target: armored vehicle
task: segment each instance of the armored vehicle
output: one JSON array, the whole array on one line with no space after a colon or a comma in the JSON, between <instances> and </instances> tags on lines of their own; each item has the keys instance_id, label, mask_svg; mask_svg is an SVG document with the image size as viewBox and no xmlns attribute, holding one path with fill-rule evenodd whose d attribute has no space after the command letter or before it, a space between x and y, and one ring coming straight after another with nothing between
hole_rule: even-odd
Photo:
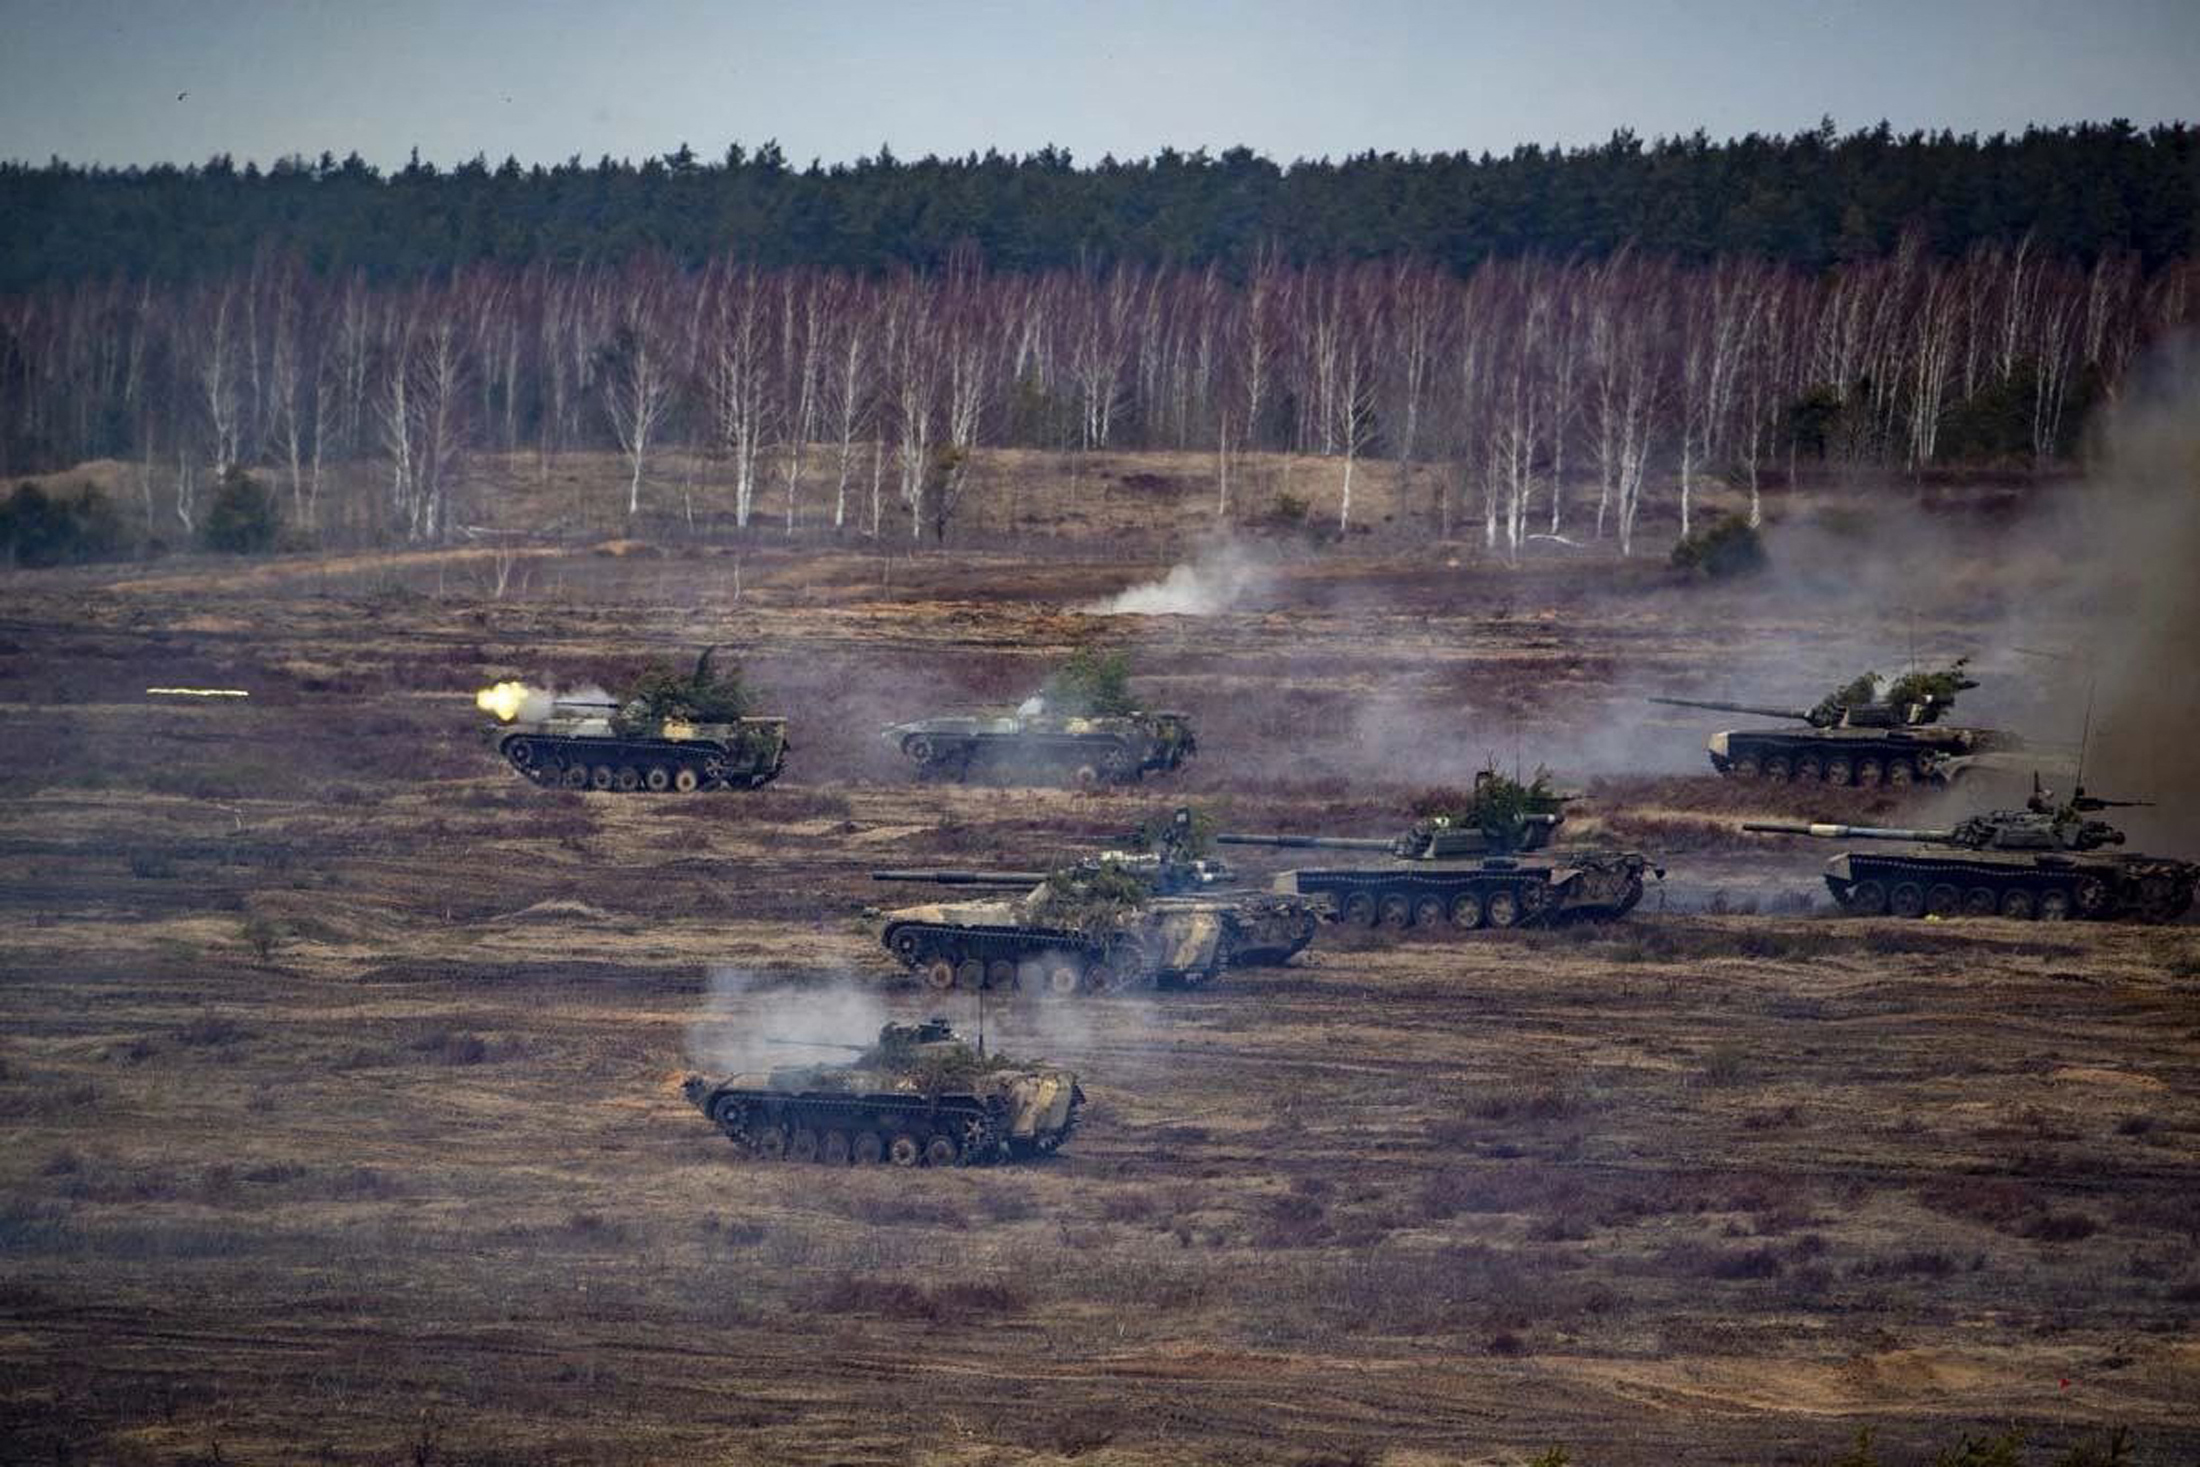
<instances>
[{"instance_id":1,"label":"armored vehicle","mask_svg":"<svg viewBox=\"0 0 2200 1467\"><path fill-rule=\"evenodd\" d=\"M1718 772L1730 776L1865 786L1906 786L1917 782L1944 780L1954 761L2022 747L2015 735L1993 730L1942 725L1940 721L1953 708L1956 694L1978 685L1963 671L1967 658L1939 671L1907 673L1880 691L1880 678L1869 672L1805 710L1663 696L1647 700L1652 703L1750 714L1791 720L1806 727L1741 729L1714 733L1707 742L1711 763Z\"/></svg>"},{"instance_id":2,"label":"armored vehicle","mask_svg":"<svg viewBox=\"0 0 2200 1467\"><path fill-rule=\"evenodd\" d=\"M983 1164L1052 1152L1070 1137L1084 1098L1072 1071L1013 1062L967 1044L937 1017L919 1024L889 1023L881 1029L876 1046L815 1046L860 1050L849 1063L792 1066L716 1079L691 1074L682 1085L685 1097L747 1153L757 1159L909 1167Z\"/></svg>"},{"instance_id":3,"label":"armored vehicle","mask_svg":"<svg viewBox=\"0 0 2200 1467\"><path fill-rule=\"evenodd\" d=\"M1224 844L1381 853L1389 860L1282 872L1274 879L1275 892L1324 899L1344 923L1368 926L1446 928L1460 931L1619 918L1641 901L1646 871L1662 879L1664 870L1639 853L1595 850L1535 855L1549 847L1570 797L1553 793L1543 775L1526 785L1490 770L1481 772L1468 799L1430 807L1415 823L1393 839L1223 833L1214 838Z\"/></svg>"},{"instance_id":4,"label":"armored vehicle","mask_svg":"<svg viewBox=\"0 0 2200 1467\"><path fill-rule=\"evenodd\" d=\"M703 651L691 676L656 667L642 675L624 700L563 698L516 683L502 683L476 694L477 705L500 720L489 732L490 743L514 769L539 784L601 791L690 793L699 790L755 789L772 781L781 771L788 748L784 718L749 717L737 675L713 672L714 648Z\"/></svg>"},{"instance_id":5,"label":"armored vehicle","mask_svg":"<svg viewBox=\"0 0 2200 1467\"><path fill-rule=\"evenodd\" d=\"M1080 784L1139 782L1146 774L1173 771L1196 752L1196 737L1184 713L1162 711L1104 715L1067 714L1051 711L1036 698L1008 715L934 717L892 725L884 731L885 738L915 764L920 777L964 779L975 769L1013 767L1069 774Z\"/></svg>"},{"instance_id":6,"label":"armored vehicle","mask_svg":"<svg viewBox=\"0 0 2200 1467\"><path fill-rule=\"evenodd\" d=\"M2084 817L2107 808L2138 803L2093 798L2080 789L2061 805L2037 788L2025 808L1972 816L1949 828L1919 829L1790 822L1745 822L1743 830L1826 839L1905 842L1911 849L1841 853L1828 862L1826 881L1835 899L1846 910L1864 915L2008 917L2014 919L2167 922L2184 913L2193 902L2200 864L2164 858L2106 852L2101 848L2123 844L2124 833L2105 822Z\"/></svg>"},{"instance_id":7,"label":"armored vehicle","mask_svg":"<svg viewBox=\"0 0 2200 1467\"><path fill-rule=\"evenodd\" d=\"M1050 871L901 870L872 872L875 880L998 888L1001 894L980 900L912 906L880 916L880 942L905 966L921 973L933 988L1014 988L1064 994L1143 984L1194 987L1212 980L1224 967L1283 963L1311 942L1322 913L1318 904L1285 895L1221 889L1229 874L1219 862L1182 860L1167 852L1108 852Z\"/></svg>"}]
</instances>

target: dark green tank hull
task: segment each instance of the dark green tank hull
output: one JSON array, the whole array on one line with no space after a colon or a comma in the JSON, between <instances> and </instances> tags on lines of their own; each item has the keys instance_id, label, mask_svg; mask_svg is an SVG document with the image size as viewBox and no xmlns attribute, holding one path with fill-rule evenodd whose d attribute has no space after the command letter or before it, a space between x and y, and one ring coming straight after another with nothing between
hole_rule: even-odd
<instances>
[{"instance_id":1,"label":"dark green tank hull","mask_svg":"<svg viewBox=\"0 0 2200 1467\"><path fill-rule=\"evenodd\" d=\"M2023 920L2089 920L2159 923L2173 920L2192 907L2200 865L2144 856L2044 856L1937 849L1913 852L1851 852L1832 860L1825 880L1841 907L1861 915L2001 917Z\"/></svg>"},{"instance_id":2,"label":"dark green tank hull","mask_svg":"<svg viewBox=\"0 0 2200 1467\"><path fill-rule=\"evenodd\" d=\"M663 793L756 789L773 781L784 767L785 741L776 739L768 752L711 740L582 737L540 733L509 733L500 738L499 751L516 771L540 785L580 790Z\"/></svg>"},{"instance_id":3,"label":"dark green tank hull","mask_svg":"<svg viewBox=\"0 0 2200 1467\"><path fill-rule=\"evenodd\" d=\"M1067 1122L1057 1130L1024 1139L1009 1136L1006 1110L998 1101L974 1095L945 1094L929 1097L906 1095L795 1094L768 1090L726 1090L713 1098L709 1117L745 1153L760 1160L817 1163L828 1165L971 1166L1032 1157L1052 1152L1070 1137L1084 1096L1073 1090Z\"/></svg>"},{"instance_id":4,"label":"dark green tank hull","mask_svg":"<svg viewBox=\"0 0 2200 1467\"><path fill-rule=\"evenodd\" d=\"M1463 933L1489 928L1616 920L1635 908L1644 894L1643 864L1634 857L1588 858L1573 866L1503 861L1437 865L1310 869L1285 873L1298 895L1328 899L1342 924Z\"/></svg>"}]
</instances>

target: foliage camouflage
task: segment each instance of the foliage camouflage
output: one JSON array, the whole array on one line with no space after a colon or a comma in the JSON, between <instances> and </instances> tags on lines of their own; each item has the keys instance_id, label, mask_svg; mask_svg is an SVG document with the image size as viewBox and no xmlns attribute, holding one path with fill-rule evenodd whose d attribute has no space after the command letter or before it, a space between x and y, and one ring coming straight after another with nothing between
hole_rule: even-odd
<instances>
[{"instance_id":1,"label":"foliage camouflage","mask_svg":"<svg viewBox=\"0 0 2200 1467\"><path fill-rule=\"evenodd\" d=\"M1165 815L1154 815L1140 822L1130 833L1127 844L1131 851L1159 853L1166 860L1185 862L1207 859L1213 852L1213 836L1220 827L1216 818L1204 808L1186 806Z\"/></svg>"},{"instance_id":2,"label":"foliage camouflage","mask_svg":"<svg viewBox=\"0 0 2200 1467\"><path fill-rule=\"evenodd\" d=\"M1139 710L1129 687L1130 666L1127 653L1119 650L1107 651L1085 646L1074 651L1048 679L1042 694L1050 711L1071 716L1125 716Z\"/></svg>"},{"instance_id":3,"label":"foliage camouflage","mask_svg":"<svg viewBox=\"0 0 2200 1467\"><path fill-rule=\"evenodd\" d=\"M239 466L232 466L224 473L213 496L201 534L207 549L236 553L255 553L273 548L280 528L280 504L272 489Z\"/></svg>"},{"instance_id":4,"label":"foliage camouflage","mask_svg":"<svg viewBox=\"0 0 2200 1467\"><path fill-rule=\"evenodd\" d=\"M20 484L0 507L0 556L19 566L37 567L110 558L120 552L122 538L120 520L108 498L89 484L71 497L55 498L33 483Z\"/></svg>"},{"instance_id":5,"label":"foliage camouflage","mask_svg":"<svg viewBox=\"0 0 2200 1467\"><path fill-rule=\"evenodd\" d=\"M1472 791L1443 788L1427 790L1410 803L1409 812L1419 820L1448 824L1453 827L1479 829L1496 844L1509 848L1520 844L1528 816L1563 814L1565 800L1550 788L1551 774L1541 766L1525 785L1501 773L1492 765L1477 773Z\"/></svg>"},{"instance_id":6,"label":"foliage camouflage","mask_svg":"<svg viewBox=\"0 0 2200 1467\"><path fill-rule=\"evenodd\" d=\"M641 717L627 719L634 724L680 721L695 723L732 723L750 715L752 703L739 663L733 663L720 670L712 648L702 653L693 672L682 675L661 659L650 662L631 684L630 706L637 705Z\"/></svg>"},{"instance_id":7,"label":"foliage camouflage","mask_svg":"<svg viewBox=\"0 0 2200 1467\"><path fill-rule=\"evenodd\" d=\"M1121 863L1104 859L1060 868L1049 873L1031 911L1036 920L1066 929L1090 933L1099 933L1113 926L1121 917L1140 908L1154 897L1153 883L1147 877Z\"/></svg>"},{"instance_id":8,"label":"foliage camouflage","mask_svg":"<svg viewBox=\"0 0 2200 1467\"><path fill-rule=\"evenodd\" d=\"M1702 529L1678 541L1671 552L1670 562L1675 568L1705 579L1723 579L1760 570L1767 564L1767 558L1761 535L1743 516L1730 514L1720 517Z\"/></svg>"}]
</instances>

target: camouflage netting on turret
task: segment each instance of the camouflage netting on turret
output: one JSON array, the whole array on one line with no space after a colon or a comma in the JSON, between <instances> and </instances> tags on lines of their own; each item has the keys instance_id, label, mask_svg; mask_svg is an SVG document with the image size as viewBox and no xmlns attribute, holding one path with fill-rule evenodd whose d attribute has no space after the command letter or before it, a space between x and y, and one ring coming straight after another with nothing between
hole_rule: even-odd
<instances>
[{"instance_id":1,"label":"camouflage netting on turret","mask_svg":"<svg viewBox=\"0 0 2200 1467\"><path fill-rule=\"evenodd\" d=\"M1835 690L1824 698L1811 710L1809 717L1813 725L1827 726L1840 721L1844 711L1850 708L1870 706L1877 699L1880 680L1876 673L1866 672L1846 685Z\"/></svg>"},{"instance_id":2,"label":"camouflage netting on turret","mask_svg":"<svg viewBox=\"0 0 2200 1467\"><path fill-rule=\"evenodd\" d=\"M1978 686L1962 672L1966 659L1959 659L1947 668L1937 671L1912 671L1895 680L1886 690L1885 701L1887 705L1900 709L1919 704L1927 710L1924 721L1931 722L1943 711L1952 707L1959 692Z\"/></svg>"},{"instance_id":3,"label":"camouflage netting on turret","mask_svg":"<svg viewBox=\"0 0 2200 1467\"><path fill-rule=\"evenodd\" d=\"M1203 860L1211 854L1218 823L1212 814L1202 809L1183 807L1166 816L1158 815L1148 818L1133 829L1128 839L1129 849L1136 852L1153 852L1166 861L1187 862Z\"/></svg>"},{"instance_id":4,"label":"camouflage netting on turret","mask_svg":"<svg viewBox=\"0 0 2200 1467\"><path fill-rule=\"evenodd\" d=\"M1561 814L1566 801L1551 788L1549 771L1539 768L1532 779L1524 784L1490 768L1478 772L1471 793L1443 787L1427 791L1413 801L1409 811L1421 822L1458 829L1479 829L1494 842L1512 846L1522 839L1530 817Z\"/></svg>"},{"instance_id":5,"label":"camouflage netting on turret","mask_svg":"<svg viewBox=\"0 0 2200 1467\"><path fill-rule=\"evenodd\" d=\"M1127 655L1121 651L1103 652L1090 647L1077 649L1049 678L1042 693L1048 710L1071 717L1125 716L1138 710L1128 685L1130 669Z\"/></svg>"},{"instance_id":6,"label":"camouflage netting on turret","mask_svg":"<svg viewBox=\"0 0 2200 1467\"><path fill-rule=\"evenodd\" d=\"M1153 888L1148 878L1113 861L1104 860L1057 870L1048 876L1031 908L1033 918L1047 926L1097 935L1116 925L1123 916L1144 906L1152 898Z\"/></svg>"},{"instance_id":7,"label":"camouflage netting on turret","mask_svg":"<svg viewBox=\"0 0 2200 1467\"><path fill-rule=\"evenodd\" d=\"M747 716L752 705L739 664L732 664L722 671L714 665L715 648L703 652L692 674L681 674L662 661L651 662L634 681L624 717L636 725L681 721L693 723L734 723Z\"/></svg>"}]
</instances>

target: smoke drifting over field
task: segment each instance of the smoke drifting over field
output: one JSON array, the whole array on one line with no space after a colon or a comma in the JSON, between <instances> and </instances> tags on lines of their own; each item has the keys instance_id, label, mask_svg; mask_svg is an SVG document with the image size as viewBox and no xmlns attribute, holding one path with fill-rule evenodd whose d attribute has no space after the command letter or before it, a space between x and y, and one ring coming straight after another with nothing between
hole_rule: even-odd
<instances>
[{"instance_id":1,"label":"smoke drifting over field","mask_svg":"<svg viewBox=\"0 0 2200 1467\"><path fill-rule=\"evenodd\" d=\"M2093 736L2087 759L2088 780L2104 795L2152 798L2159 808L2112 813L2139 848L2177 856L2200 853L2200 672L2194 661L2200 646L2200 344L2188 340L2157 356L2109 424L2107 458L2091 490L2100 500L2089 520L2098 566L2077 651L2095 672Z\"/></svg>"},{"instance_id":2,"label":"smoke drifting over field","mask_svg":"<svg viewBox=\"0 0 2200 1467\"><path fill-rule=\"evenodd\" d=\"M848 1046L869 1045L892 1015L877 988L848 978L796 983L777 977L769 978L730 967L712 968L703 1007L689 1025L687 1048L692 1062L714 1075L753 1072L783 1065L843 1062L853 1056Z\"/></svg>"},{"instance_id":3,"label":"smoke drifting over field","mask_svg":"<svg viewBox=\"0 0 2200 1467\"><path fill-rule=\"evenodd\" d=\"M1274 580L1273 567L1237 542L1224 540L1203 548L1189 561L1174 566L1163 578L1130 587L1117 595L1081 608L1094 615L1212 615L1233 610L1264 593Z\"/></svg>"}]
</instances>

